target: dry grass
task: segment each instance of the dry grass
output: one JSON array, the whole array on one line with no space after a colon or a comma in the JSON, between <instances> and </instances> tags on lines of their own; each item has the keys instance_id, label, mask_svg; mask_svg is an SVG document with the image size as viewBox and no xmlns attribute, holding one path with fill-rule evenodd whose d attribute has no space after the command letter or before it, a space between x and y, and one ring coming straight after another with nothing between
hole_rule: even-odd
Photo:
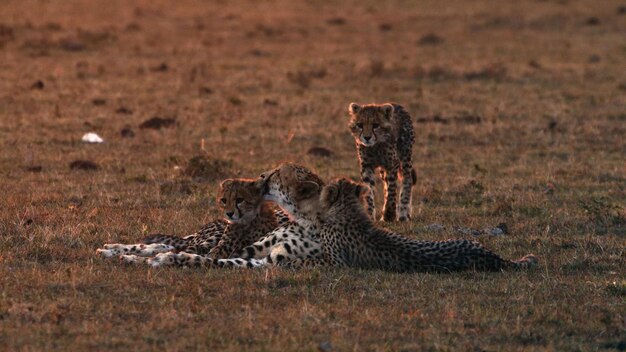
<instances>
[{"instance_id":1,"label":"dry grass","mask_svg":"<svg viewBox=\"0 0 626 352\"><path fill-rule=\"evenodd\" d=\"M0 5L0 290L0 345L9 350L158 349L289 350L626 350L626 168L626 60L624 4L619 1L441 2L197 1L164 2L4 0ZM479 273L403 275L350 270L297 272L274 270L247 271L159 270L121 266L94 257L94 249L106 242L132 242L151 232L188 234L217 215L214 194L218 180L191 173L197 154L209 158L203 173L216 164L231 176L254 176L283 160L300 160L326 177L359 175L353 143L346 128L348 102L398 101L414 114L417 137L413 155L419 176L414 205L415 221L391 227L423 239L440 239L457 235L450 230L435 232L421 230L430 223L481 228L506 222L510 234L500 237L481 236L479 240L509 258L535 252L543 262L539 269L528 273L483 274ZM93 130L106 139L103 145L81 145L80 137ZM69 164L77 160L93 161L97 170L71 170ZM166 122L158 128L139 128L155 116ZM327 158L308 150L321 146L332 153Z\"/></svg>"}]
</instances>

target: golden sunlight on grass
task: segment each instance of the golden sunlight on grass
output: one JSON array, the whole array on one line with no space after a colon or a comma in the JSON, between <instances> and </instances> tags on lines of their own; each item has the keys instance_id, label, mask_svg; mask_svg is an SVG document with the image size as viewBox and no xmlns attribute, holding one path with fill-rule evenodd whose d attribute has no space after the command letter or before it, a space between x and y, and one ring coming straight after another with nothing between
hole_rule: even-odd
<instances>
[{"instance_id":1,"label":"golden sunlight on grass","mask_svg":"<svg viewBox=\"0 0 626 352\"><path fill-rule=\"evenodd\" d=\"M529 351L626 350L626 201L626 43L626 11L621 1L370 1L167 1L5 0L0 3L0 345L7 350L210 350ZM190 234L219 215L215 199L218 182L225 177L253 177L285 160L295 160L315 169L323 178L360 176L353 140L346 125L348 102L396 102L406 106L413 118L416 135L413 157L418 179L414 192L414 219L408 224L384 225L415 238L434 240L463 236L457 228L482 229L506 224L505 236L480 235L475 239L509 259L533 252L541 259L538 270L512 273L398 274L352 270L180 270L122 266L96 257L93 251L104 243L136 241L150 233ZM105 143L85 144L79 140L86 132L96 132Z\"/></svg>"}]
</instances>

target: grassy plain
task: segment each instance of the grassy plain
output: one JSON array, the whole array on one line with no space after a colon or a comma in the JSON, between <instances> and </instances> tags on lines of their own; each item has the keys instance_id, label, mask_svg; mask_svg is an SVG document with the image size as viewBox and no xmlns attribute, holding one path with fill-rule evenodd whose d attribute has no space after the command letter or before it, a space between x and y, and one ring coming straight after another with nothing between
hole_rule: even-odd
<instances>
[{"instance_id":1,"label":"grassy plain","mask_svg":"<svg viewBox=\"0 0 626 352\"><path fill-rule=\"evenodd\" d=\"M622 1L241 1L3 0L0 4L0 347L9 350L319 350L488 351L507 350L626 350L626 4ZM123 266L94 257L94 249L106 242L132 242L153 231L187 235L218 215L214 197L218 181L227 175L252 177L284 160L296 160L316 169L323 177L359 176L353 141L346 127L348 102L395 102L405 105L414 117L417 137L413 153L419 180L414 192L414 221L391 228L421 239L459 237L454 227L485 228L506 222L509 233L498 237L483 235L476 239L509 258L533 252L540 257L541 267L528 273L393 274L352 270L294 271L273 269L253 271L152 269ZM201 178L184 172L193 156L202 155L214 163ZM153 116L176 121L160 129L138 127ZM79 137L93 130L106 140L100 145L82 145ZM97 170L70 169L76 159L97 163ZM306 153L312 147L326 147L333 156L321 157ZM424 229L432 223L444 224L442 232Z\"/></svg>"}]
</instances>

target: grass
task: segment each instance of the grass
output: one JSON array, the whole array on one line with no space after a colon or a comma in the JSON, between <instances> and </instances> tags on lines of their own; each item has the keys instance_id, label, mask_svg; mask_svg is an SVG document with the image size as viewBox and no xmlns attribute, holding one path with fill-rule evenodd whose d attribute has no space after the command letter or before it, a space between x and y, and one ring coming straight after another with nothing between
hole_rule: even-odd
<instances>
[{"instance_id":1,"label":"grass","mask_svg":"<svg viewBox=\"0 0 626 352\"><path fill-rule=\"evenodd\" d=\"M170 2L159 0L150 3L11 0L0 3L0 281L0 343L8 350L164 349L257 350L509 350L626 350L624 269L626 265L625 161L626 61L624 5L618 1L460 2L346 2L288 1ZM152 232L188 234L219 215L213 197L222 175L252 177L284 160L297 160L317 170L325 178L341 176L358 177L358 164L347 124L347 106L352 100L360 103L397 101L411 111L417 136L413 154L419 179L414 192L414 221L388 226L410 236L435 240L458 236L453 227L485 228L507 223L508 235L476 238L509 259L533 252L542 260L539 269L523 273L396 274L350 270L185 270L126 267L94 257L94 250L106 242L133 242ZM82 145L80 136L93 130L106 140L102 145ZM97 164L93 170L69 169L76 159ZM329 158L306 152L316 146L330 150ZM446 226L441 232L423 229L434 222Z\"/></svg>"}]
</instances>

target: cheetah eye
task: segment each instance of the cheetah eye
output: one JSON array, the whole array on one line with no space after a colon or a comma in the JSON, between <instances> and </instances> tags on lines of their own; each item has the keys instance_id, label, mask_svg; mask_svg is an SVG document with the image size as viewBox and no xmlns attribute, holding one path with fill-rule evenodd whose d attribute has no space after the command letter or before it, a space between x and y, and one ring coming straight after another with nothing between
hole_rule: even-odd
<instances>
[{"instance_id":1,"label":"cheetah eye","mask_svg":"<svg viewBox=\"0 0 626 352\"><path fill-rule=\"evenodd\" d=\"M380 127L380 124L376 123L374 123L373 126L374 129L376 129Z\"/></svg>"},{"instance_id":2,"label":"cheetah eye","mask_svg":"<svg viewBox=\"0 0 626 352\"><path fill-rule=\"evenodd\" d=\"M221 198L220 201L222 204L226 204L226 200L227 202L226 198Z\"/></svg>"},{"instance_id":3,"label":"cheetah eye","mask_svg":"<svg viewBox=\"0 0 626 352\"><path fill-rule=\"evenodd\" d=\"M356 126L357 128L362 129L363 129L363 124L361 123L357 123Z\"/></svg>"},{"instance_id":4,"label":"cheetah eye","mask_svg":"<svg viewBox=\"0 0 626 352\"><path fill-rule=\"evenodd\" d=\"M243 202L245 200L242 198L236 198L236 203L239 204Z\"/></svg>"}]
</instances>

